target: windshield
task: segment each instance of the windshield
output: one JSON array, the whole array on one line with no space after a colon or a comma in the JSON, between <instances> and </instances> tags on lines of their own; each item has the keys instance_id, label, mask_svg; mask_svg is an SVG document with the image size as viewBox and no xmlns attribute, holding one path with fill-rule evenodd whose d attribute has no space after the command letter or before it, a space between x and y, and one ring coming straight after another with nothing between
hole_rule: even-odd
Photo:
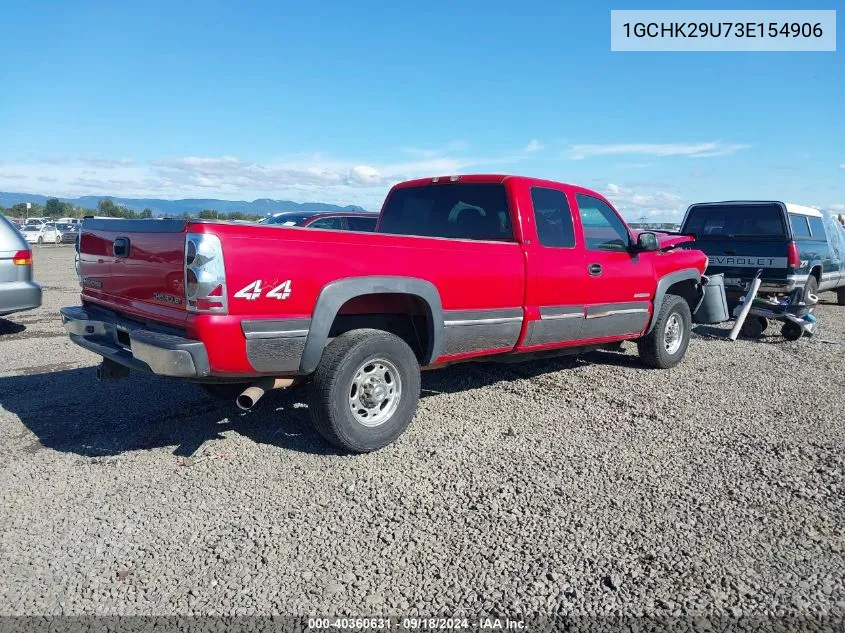
<instances>
[{"instance_id":1,"label":"windshield","mask_svg":"<svg viewBox=\"0 0 845 633\"><path fill-rule=\"evenodd\" d=\"M381 218L379 232L406 235L482 240L512 240L513 236L505 187L501 184L461 183L448 183L398 188L387 199Z\"/></svg>"},{"instance_id":2,"label":"windshield","mask_svg":"<svg viewBox=\"0 0 845 633\"><path fill-rule=\"evenodd\" d=\"M39 231L39 227L31 225L27 225L23 227L22 228L23 231L31 232L35 232Z\"/></svg>"},{"instance_id":3,"label":"windshield","mask_svg":"<svg viewBox=\"0 0 845 633\"><path fill-rule=\"evenodd\" d=\"M691 207L682 232L695 235L697 239L733 237L737 236L765 238L786 238L786 230L781 207L776 204L758 204L752 205L728 204L726 205L704 205Z\"/></svg>"},{"instance_id":4,"label":"windshield","mask_svg":"<svg viewBox=\"0 0 845 633\"><path fill-rule=\"evenodd\" d=\"M299 226L314 214L281 214L283 215L273 216L268 218L262 223L267 224L286 226Z\"/></svg>"},{"instance_id":5,"label":"windshield","mask_svg":"<svg viewBox=\"0 0 845 633\"><path fill-rule=\"evenodd\" d=\"M57 224L56 226L59 230L66 231L74 230L74 226L70 224Z\"/></svg>"}]
</instances>

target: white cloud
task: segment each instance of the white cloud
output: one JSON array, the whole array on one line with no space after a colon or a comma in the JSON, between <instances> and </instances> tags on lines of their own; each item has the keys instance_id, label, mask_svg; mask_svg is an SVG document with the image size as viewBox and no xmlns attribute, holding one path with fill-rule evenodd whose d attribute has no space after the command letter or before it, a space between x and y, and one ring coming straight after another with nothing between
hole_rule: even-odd
<instances>
[{"instance_id":1,"label":"white cloud","mask_svg":"<svg viewBox=\"0 0 845 633\"><path fill-rule=\"evenodd\" d=\"M628 221L635 221L645 217L649 221L679 221L686 205L681 197L665 190L641 187L623 186L613 183L608 183L601 191L613 204Z\"/></svg>"},{"instance_id":2,"label":"white cloud","mask_svg":"<svg viewBox=\"0 0 845 633\"><path fill-rule=\"evenodd\" d=\"M845 163L843 163L839 165L839 168L845 170Z\"/></svg>"},{"instance_id":3,"label":"white cloud","mask_svg":"<svg viewBox=\"0 0 845 633\"><path fill-rule=\"evenodd\" d=\"M129 158L112 159L96 158L88 158L84 157L80 158L80 162L93 167L106 168L124 167L134 165L135 161Z\"/></svg>"},{"instance_id":4,"label":"white cloud","mask_svg":"<svg viewBox=\"0 0 845 633\"><path fill-rule=\"evenodd\" d=\"M573 144L565 151L565 156L570 159L578 160L594 156L623 155L639 155L660 157L683 156L692 158L711 157L731 154L749 147L749 145L734 143L727 144L716 141L700 143L669 143L663 144L643 143L621 144Z\"/></svg>"},{"instance_id":5,"label":"white cloud","mask_svg":"<svg viewBox=\"0 0 845 633\"><path fill-rule=\"evenodd\" d=\"M196 197L212 197L230 199L284 198L302 201L317 201L358 204L377 209L390 186L402 180L419 177L452 175L474 171L484 165L506 165L524 159L524 154L515 151L512 155L478 157L441 154L437 151L430 155L427 151L410 160L378 163L327 159L320 154L292 156L262 163L248 161L234 156L189 156L138 162L127 159L100 159L96 158L33 160L21 163L5 163L0 174L0 190L67 196L92 195L175 198ZM456 141L449 146L456 149L468 147L465 143Z\"/></svg>"},{"instance_id":6,"label":"white cloud","mask_svg":"<svg viewBox=\"0 0 845 633\"><path fill-rule=\"evenodd\" d=\"M536 152L541 150L546 147L538 140L535 138L530 140L528 144L524 147L523 151L530 153Z\"/></svg>"},{"instance_id":7,"label":"white cloud","mask_svg":"<svg viewBox=\"0 0 845 633\"><path fill-rule=\"evenodd\" d=\"M462 140L453 140L443 147L437 148L426 149L414 147L407 147L403 148L404 152L417 156L425 158L429 158L445 154L467 150L469 148L469 144Z\"/></svg>"}]
</instances>

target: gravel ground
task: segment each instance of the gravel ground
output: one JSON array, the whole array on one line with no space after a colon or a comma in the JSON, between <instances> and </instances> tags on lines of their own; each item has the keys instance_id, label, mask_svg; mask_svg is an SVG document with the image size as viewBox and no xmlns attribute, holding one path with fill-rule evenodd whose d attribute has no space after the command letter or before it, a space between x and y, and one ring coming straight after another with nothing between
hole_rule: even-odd
<instances>
[{"instance_id":1,"label":"gravel ground","mask_svg":"<svg viewBox=\"0 0 845 633\"><path fill-rule=\"evenodd\" d=\"M397 443L373 455L343 456L327 447L310 427L302 389L268 396L249 414L210 400L195 386L139 375L111 384L95 381L96 357L69 343L60 325L57 308L78 303L72 247L36 248L36 274L46 290L42 309L0 319L0 438L0 614L445 614L457 612L683 615L845 613L845 433L844 308L833 305L831 294L817 310L821 330L816 337L789 344L773 331L761 341L728 342L725 328L698 327L684 363L669 371L645 370L627 343L626 354L594 353L583 357L513 365L477 364L424 373L420 409L407 433Z\"/></svg>"}]
</instances>

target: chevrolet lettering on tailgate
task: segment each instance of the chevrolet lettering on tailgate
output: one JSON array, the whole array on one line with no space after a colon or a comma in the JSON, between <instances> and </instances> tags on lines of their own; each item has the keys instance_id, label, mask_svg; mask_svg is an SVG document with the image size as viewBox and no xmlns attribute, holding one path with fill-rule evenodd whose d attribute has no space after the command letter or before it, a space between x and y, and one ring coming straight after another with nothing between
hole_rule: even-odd
<instances>
[{"instance_id":1,"label":"chevrolet lettering on tailgate","mask_svg":"<svg viewBox=\"0 0 845 633\"><path fill-rule=\"evenodd\" d=\"M768 257L746 256L710 256L711 263L719 266L730 267L753 268L778 268L787 266L787 257Z\"/></svg>"}]
</instances>

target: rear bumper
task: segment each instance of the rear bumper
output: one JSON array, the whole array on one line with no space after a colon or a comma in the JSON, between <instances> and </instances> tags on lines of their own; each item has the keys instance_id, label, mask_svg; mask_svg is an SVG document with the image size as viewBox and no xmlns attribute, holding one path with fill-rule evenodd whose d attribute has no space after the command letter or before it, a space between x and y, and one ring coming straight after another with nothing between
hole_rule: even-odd
<instances>
[{"instance_id":1,"label":"rear bumper","mask_svg":"<svg viewBox=\"0 0 845 633\"><path fill-rule=\"evenodd\" d=\"M205 346L202 342L177 335L148 329L137 322L120 317L108 311L90 307L64 307L60 311L64 328L73 342L88 350L131 369L166 376L189 378L200 378L210 375L210 367Z\"/></svg>"},{"instance_id":2,"label":"rear bumper","mask_svg":"<svg viewBox=\"0 0 845 633\"><path fill-rule=\"evenodd\" d=\"M0 282L0 315L4 315L12 313L36 308L40 306L42 301L42 288L37 282L31 281L16 281L14 282Z\"/></svg>"},{"instance_id":3,"label":"rear bumper","mask_svg":"<svg viewBox=\"0 0 845 633\"><path fill-rule=\"evenodd\" d=\"M806 285L809 275L805 274L802 275L790 275L783 279L761 279L761 284L758 292L765 294L788 294L796 288L802 288ZM752 278L743 278L739 285L735 284L725 284L726 291L745 294L749 289L751 284Z\"/></svg>"}]
</instances>

